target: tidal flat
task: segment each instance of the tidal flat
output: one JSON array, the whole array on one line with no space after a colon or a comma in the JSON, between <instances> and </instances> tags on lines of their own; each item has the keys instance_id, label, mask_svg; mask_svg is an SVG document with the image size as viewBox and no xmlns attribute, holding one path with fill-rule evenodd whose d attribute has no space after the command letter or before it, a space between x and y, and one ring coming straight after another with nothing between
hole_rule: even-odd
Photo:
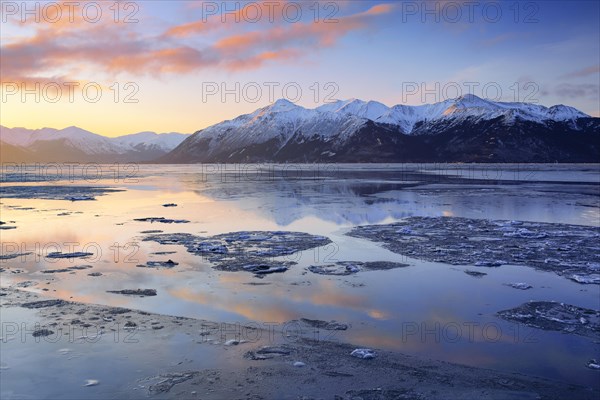
<instances>
[{"instance_id":1,"label":"tidal flat","mask_svg":"<svg viewBox=\"0 0 600 400\"><path fill-rule=\"evenodd\" d=\"M600 165L275 165L263 164L244 169L239 166L140 166L136 179L63 179L59 176L3 176L1 205L2 247L0 254L0 346L0 393L3 398L246 398L250 399L293 398L385 399L404 398L598 398L600 387L598 318L600 307Z\"/></svg>"}]
</instances>

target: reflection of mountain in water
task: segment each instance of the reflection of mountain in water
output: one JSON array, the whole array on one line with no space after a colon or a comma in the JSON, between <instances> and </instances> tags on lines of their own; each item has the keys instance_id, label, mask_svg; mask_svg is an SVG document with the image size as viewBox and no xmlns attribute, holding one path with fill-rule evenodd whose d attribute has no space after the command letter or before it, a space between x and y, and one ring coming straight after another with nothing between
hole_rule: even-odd
<instances>
[{"instance_id":1,"label":"reflection of mountain in water","mask_svg":"<svg viewBox=\"0 0 600 400\"><path fill-rule=\"evenodd\" d=\"M371 194L392 190L401 190L409 186L404 184L373 184L353 182L333 181L291 181L249 182L208 184L201 190L195 189L199 194L223 201L236 201L241 208L254 210L270 215L278 225L286 226L297 220L308 217L313 217L340 225L375 223L381 222L391 217L397 219L408 215L404 209L408 201L392 199L381 199L371 196Z\"/></svg>"},{"instance_id":2,"label":"reflection of mountain in water","mask_svg":"<svg viewBox=\"0 0 600 400\"><path fill-rule=\"evenodd\" d=\"M309 217L344 226L388 222L410 216L459 216L471 218L535 220L589 225L590 212L600 215L597 196L590 196L587 185L578 185L557 183L507 182L472 180L413 172L400 174L396 171L397 179L393 177L395 171L358 173L353 174L339 173L331 174L326 178L286 179L272 175L264 176L251 181L220 176L211 176L200 184L196 181L185 182L193 191L220 201L234 201L237 207L263 214L281 226L286 226L298 220Z\"/></svg>"}]
</instances>

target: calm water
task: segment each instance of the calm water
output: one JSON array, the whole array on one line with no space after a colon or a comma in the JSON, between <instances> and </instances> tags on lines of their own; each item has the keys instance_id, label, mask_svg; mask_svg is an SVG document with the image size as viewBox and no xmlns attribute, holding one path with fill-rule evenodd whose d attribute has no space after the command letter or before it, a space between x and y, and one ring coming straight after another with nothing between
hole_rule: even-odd
<instances>
[{"instance_id":1,"label":"calm water","mask_svg":"<svg viewBox=\"0 0 600 400\"><path fill-rule=\"evenodd\" d=\"M341 341L476 366L540 376L598 387L598 373L584 367L590 358L600 358L600 347L589 339L519 326L496 318L495 312L532 300L554 300L594 309L600 309L600 286L580 285L554 274L516 265L484 270L489 274L479 280L462 272L468 267L419 261L387 251L377 244L343 235L356 225L394 222L408 216L447 216L551 222L600 226L600 170L598 165L556 166L524 166L364 165L266 166L204 166L142 166L115 177L107 165L100 176L76 173L72 177L50 171L29 170L28 174L4 174L5 185L68 185L76 195L78 185L102 185L126 190L97 197L96 201L77 201L3 198L1 207L2 221L14 221L18 229L1 231L3 253L19 248L35 254L4 263L25 270L23 274L2 274L2 287L28 280L41 282L27 289L60 298L219 321L281 325L300 317L347 322L352 328L335 335ZM210 262L186 252L183 246L143 242L141 231L152 229L208 235L243 230L289 230L329 236L334 244L289 257L299 263L283 274L274 274L260 280L245 272L222 272L212 269ZM348 277L320 276L306 271L305 267L340 260L405 262L411 266L395 270L364 272ZM35 256L57 250L68 251L68 243L76 251L89 250L96 255L89 260L57 261ZM157 288L158 296L144 299L109 294L105 291L125 288ZM24 357L18 343L3 344L2 362L11 366ZM92 264L94 269L71 274L42 274L38 271L79 264ZM168 270L137 268L137 264L171 258L180 265ZM189 224L164 224L133 221L133 218L160 217L191 220ZM529 282L535 288L523 292L504 285L509 282ZM170 338L171 353L181 353L185 345ZM90 348L95 363L110 362ZM29 368L35 370L36 356L28 352ZM103 277L86 276L89 271L102 272ZM168 255L151 255L158 251L176 251ZM164 208L162 204L176 202L178 207ZM52 373L38 370L41 379ZM4 387L7 372L1 372Z\"/></svg>"}]
</instances>

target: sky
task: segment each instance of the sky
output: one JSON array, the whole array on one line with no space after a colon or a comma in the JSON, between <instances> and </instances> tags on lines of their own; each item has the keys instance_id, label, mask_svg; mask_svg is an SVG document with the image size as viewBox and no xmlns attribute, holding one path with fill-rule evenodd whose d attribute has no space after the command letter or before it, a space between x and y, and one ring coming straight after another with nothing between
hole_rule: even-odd
<instances>
[{"instance_id":1,"label":"sky","mask_svg":"<svg viewBox=\"0 0 600 400\"><path fill-rule=\"evenodd\" d=\"M567 104L598 118L600 114L600 1L347 1L126 1L28 2L0 1L0 67L1 89L0 122L3 126L32 128L77 126L109 137L144 131L189 133L265 106L282 97L310 109L336 99L377 100L387 105L431 103L468 94L500 101L525 101L544 105Z\"/></svg>"}]
</instances>

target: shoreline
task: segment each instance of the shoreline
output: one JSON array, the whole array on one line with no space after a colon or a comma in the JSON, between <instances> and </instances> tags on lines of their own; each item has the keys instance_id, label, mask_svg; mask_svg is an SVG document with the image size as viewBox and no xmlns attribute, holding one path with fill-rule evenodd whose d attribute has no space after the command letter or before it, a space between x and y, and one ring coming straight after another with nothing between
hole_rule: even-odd
<instances>
[{"instance_id":1,"label":"shoreline","mask_svg":"<svg viewBox=\"0 0 600 400\"><path fill-rule=\"evenodd\" d=\"M556 399L567 398L596 399L600 392L596 389L514 373L508 373L410 356L397 352L374 349L377 357L370 359L361 359L349 355L353 350L361 347L345 343L324 341L302 338L286 341L269 337L264 329L253 330L261 333L256 341L235 340L228 336L222 340L223 331L232 328L220 323L197 319L157 314L123 308L67 301L47 302L53 298L18 289L2 289L0 299L4 320L7 310L19 314L18 308L28 307L41 327L54 333L42 332L39 337L32 336L35 329L26 333L20 332L21 340L9 340L3 331L2 348L28 346L46 340L58 343L73 343L74 339L64 335L57 339L57 332L67 326L71 332L99 327L112 338L116 329L123 339L128 334L136 333L144 348L169 346L175 337L185 337L186 343L207 356L218 356L211 361L192 359L185 363L176 363L177 359L162 359L153 367L158 374L134 379L119 396L125 398L197 398L208 399L231 398L262 399L283 398L390 399L394 398L429 399L462 399L531 398ZM102 380L90 387L83 387L84 398L99 398L97 391L112 383ZM11 364L3 357L2 381L11 373ZM87 339L80 337L74 340L87 340L92 349L94 336L90 334ZM118 347L107 340L101 345Z\"/></svg>"}]
</instances>

